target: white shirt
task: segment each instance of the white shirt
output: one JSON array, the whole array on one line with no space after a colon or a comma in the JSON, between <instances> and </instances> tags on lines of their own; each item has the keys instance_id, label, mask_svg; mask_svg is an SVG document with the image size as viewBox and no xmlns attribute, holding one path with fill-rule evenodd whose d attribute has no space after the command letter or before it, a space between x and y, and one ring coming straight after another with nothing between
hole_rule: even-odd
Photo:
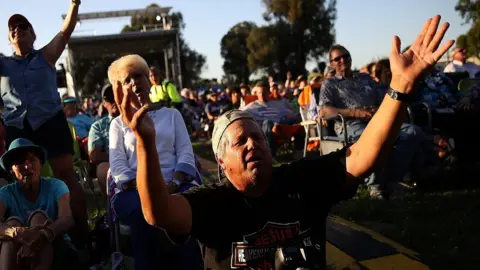
<instances>
[{"instance_id":1,"label":"white shirt","mask_svg":"<svg viewBox=\"0 0 480 270\"><path fill-rule=\"evenodd\" d=\"M463 63L459 61L455 60L454 61L450 63L445 67L444 72L444 73L463 72L468 72L470 77L471 78L475 78L475 76L479 71L480 73L480 67L474 63L470 62Z\"/></svg>"},{"instance_id":2,"label":"white shirt","mask_svg":"<svg viewBox=\"0 0 480 270\"><path fill-rule=\"evenodd\" d=\"M191 142L183 119L178 110L167 108L163 108L159 110L148 112L148 114L154 123L156 132L156 150L159 156L161 169L164 179L167 183L173 180L175 171L181 171L191 176L195 177L197 171ZM136 178L137 163L136 146L136 137L129 127L122 121L121 117L117 117L111 122L109 134L109 160L112 175L118 188L125 183Z\"/></svg>"}]
</instances>

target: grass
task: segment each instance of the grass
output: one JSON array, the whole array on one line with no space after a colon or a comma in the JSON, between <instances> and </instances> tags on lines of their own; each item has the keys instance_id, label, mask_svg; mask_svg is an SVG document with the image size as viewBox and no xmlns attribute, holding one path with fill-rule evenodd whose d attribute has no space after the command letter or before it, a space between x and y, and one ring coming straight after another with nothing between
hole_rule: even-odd
<instances>
[{"instance_id":1,"label":"grass","mask_svg":"<svg viewBox=\"0 0 480 270\"><path fill-rule=\"evenodd\" d=\"M424 193L412 192L395 196L389 200L383 201L370 200L362 191L355 199L343 202L333 208L332 213L376 231L417 252L434 265L439 265L446 269L474 269L480 262L478 255L478 241L480 234L478 227L480 223L480 189Z\"/></svg>"},{"instance_id":2,"label":"grass","mask_svg":"<svg viewBox=\"0 0 480 270\"><path fill-rule=\"evenodd\" d=\"M373 230L417 252L432 265L439 265L446 269L475 269L480 263L480 258L478 254L478 239L480 239L480 231L478 227L480 223L480 189L459 190L455 191L406 192L393 196L390 200L380 201L369 199L367 190L361 187L355 198L341 203L332 209L332 213L339 216ZM208 160L214 161L210 143L194 143L194 153ZM279 158L277 165L288 162L288 158Z\"/></svg>"}]
</instances>

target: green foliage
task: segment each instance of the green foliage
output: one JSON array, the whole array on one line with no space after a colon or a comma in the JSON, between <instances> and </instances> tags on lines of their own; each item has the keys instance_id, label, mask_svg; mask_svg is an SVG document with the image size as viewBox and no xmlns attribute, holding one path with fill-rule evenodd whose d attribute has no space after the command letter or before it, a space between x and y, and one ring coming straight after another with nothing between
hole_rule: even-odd
<instances>
[{"instance_id":1,"label":"green foliage","mask_svg":"<svg viewBox=\"0 0 480 270\"><path fill-rule=\"evenodd\" d=\"M336 17L336 0L327 1L325 0L262 0L266 10L264 14L264 18L269 24L265 26L254 29L249 36L247 43L248 48L251 52L248 58L250 70L254 72L259 70L264 71L268 71L270 74L275 73L285 74L288 70L295 74L305 74L305 65L308 60L312 60L319 61L333 44L335 35L333 23Z\"/></svg>"},{"instance_id":2,"label":"green foliage","mask_svg":"<svg viewBox=\"0 0 480 270\"><path fill-rule=\"evenodd\" d=\"M459 36L456 43L457 47L466 48L467 50L467 57L480 57L480 0L458 0L455 10L460 13L461 17L465 20L465 23L472 23L471 27L467 33Z\"/></svg>"},{"instance_id":3,"label":"green foliage","mask_svg":"<svg viewBox=\"0 0 480 270\"><path fill-rule=\"evenodd\" d=\"M206 63L206 57L192 49L185 40L182 33L186 26L181 12L175 12L170 14L170 18L172 23L172 28L180 29L180 36L179 40L180 48L180 61L184 87L192 86L196 81L200 79L200 75ZM145 29L154 29L157 27L161 26L162 22L157 20L155 16L149 16L145 17L131 17L131 24L124 27L121 32L126 32L139 31L143 30L145 25ZM152 53L151 55L142 55L150 65L154 65L158 67L162 70L165 70L163 53ZM147 7L159 7L155 4L152 4Z\"/></svg>"},{"instance_id":4,"label":"green foliage","mask_svg":"<svg viewBox=\"0 0 480 270\"><path fill-rule=\"evenodd\" d=\"M458 0L456 7L455 5L455 10L460 13L461 17L465 20L466 23L477 23L480 18L480 1L478 0Z\"/></svg>"},{"instance_id":5,"label":"green foliage","mask_svg":"<svg viewBox=\"0 0 480 270\"><path fill-rule=\"evenodd\" d=\"M248 83L250 74L248 63L248 57L250 53L247 44L247 40L252 30L256 28L255 24L251 22L241 22L232 27L228 32L221 40L221 54L224 59L223 69L226 75L224 79L228 82L237 84L241 82Z\"/></svg>"},{"instance_id":6,"label":"green foliage","mask_svg":"<svg viewBox=\"0 0 480 270\"><path fill-rule=\"evenodd\" d=\"M466 34L460 35L457 39L457 47L467 48L467 57L471 57L472 56L476 57L480 57L480 22L474 24Z\"/></svg>"}]
</instances>

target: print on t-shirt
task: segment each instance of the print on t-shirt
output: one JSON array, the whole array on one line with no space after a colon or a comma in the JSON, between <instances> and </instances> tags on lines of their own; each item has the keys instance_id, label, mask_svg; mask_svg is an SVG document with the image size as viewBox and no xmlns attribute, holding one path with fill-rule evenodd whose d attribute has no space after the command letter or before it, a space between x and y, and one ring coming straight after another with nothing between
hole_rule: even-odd
<instances>
[{"instance_id":1,"label":"print on t-shirt","mask_svg":"<svg viewBox=\"0 0 480 270\"><path fill-rule=\"evenodd\" d=\"M300 230L300 222L290 223L281 223L267 222L263 228L258 231L248 235L243 235L243 242L232 243L231 269L247 268L263 270L266 269L274 269L275 265L275 257L276 248L282 244L294 238L301 233Z\"/></svg>"}]
</instances>

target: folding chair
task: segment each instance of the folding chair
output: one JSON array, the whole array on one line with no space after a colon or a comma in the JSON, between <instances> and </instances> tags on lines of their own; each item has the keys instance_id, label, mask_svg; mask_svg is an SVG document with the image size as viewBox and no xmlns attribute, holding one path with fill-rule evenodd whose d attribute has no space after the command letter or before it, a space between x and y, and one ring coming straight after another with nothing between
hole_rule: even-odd
<instances>
[{"instance_id":1,"label":"folding chair","mask_svg":"<svg viewBox=\"0 0 480 270\"><path fill-rule=\"evenodd\" d=\"M130 236L131 232L130 227L124 224L121 224L119 219L115 217L114 212L112 208L111 201L115 193L116 186L112 174L111 176L110 169L107 174L106 194L107 194L106 210L107 222L111 230L111 249L117 252L121 252L120 240L120 236Z\"/></svg>"},{"instance_id":2,"label":"folding chair","mask_svg":"<svg viewBox=\"0 0 480 270\"><path fill-rule=\"evenodd\" d=\"M318 141L319 147L319 152L321 155L320 135L319 137L321 127L319 123L318 123L314 120L308 120L307 114L307 110L300 107L300 113L302 120L300 124L304 127L306 136L305 137L304 148L303 153L303 157L306 157L308 145L311 141L312 142Z\"/></svg>"},{"instance_id":3,"label":"folding chair","mask_svg":"<svg viewBox=\"0 0 480 270\"><path fill-rule=\"evenodd\" d=\"M324 121L328 123L327 129L319 128L319 131L321 155L325 155L330 153L341 149L350 144L347 133L347 126L344 117L340 114L336 115L327 117L321 117L322 122ZM339 120L342 122L344 133L343 131L343 136L337 136L332 128L335 120Z\"/></svg>"}]
</instances>

